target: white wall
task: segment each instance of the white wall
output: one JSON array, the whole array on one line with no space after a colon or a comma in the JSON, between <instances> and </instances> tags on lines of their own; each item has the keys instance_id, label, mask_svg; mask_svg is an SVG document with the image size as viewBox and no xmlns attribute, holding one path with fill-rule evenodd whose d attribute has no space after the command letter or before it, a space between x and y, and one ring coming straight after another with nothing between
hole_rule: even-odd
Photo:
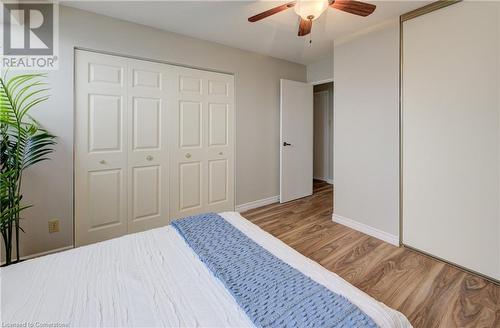
<instances>
[{"instance_id":1,"label":"white wall","mask_svg":"<svg viewBox=\"0 0 500 328\"><path fill-rule=\"evenodd\" d=\"M410 20L403 23L403 175L403 243L500 280L500 181L500 103L499 99L500 77L500 2L462 2Z\"/></svg>"},{"instance_id":2,"label":"white wall","mask_svg":"<svg viewBox=\"0 0 500 328\"><path fill-rule=\"evenodd\" d=\"M235 73L236 149L236 205L278 195L279 187L279 78L306 81L306 70L305 66L184 36L61 6L60 11L60 62L58 71L50 72L49 79L52 97L43 107L36 110L35 117L53 133L59 137L57 149L52 161L44 163L28 173L23 182L26 201L34 204L34 208L27 211L22 225L26 231L22 236L22 254L26 255L71 245L73 241L73 87L74 47L82 47L165 61L227 72ZM52 218L61 218L60 233L48 234L47 221Z\"/></svg>"},{"instance_id":3,"label":"white wall","mask_svg":"<svg viewBox=\"0 0 500 328\"><path fill-rule=\"evenodd\" d=\"M334 209L335 215L352 220L358 224L376 229L397 239L399 227L399 136L398 132L399 46L399 25L396 20L384 28L364 35L335 47L334 67L335 77L334 118Z\"/></svg>"},{"instance_id":4,"label":"white wall","mask_svg":"<svg viewBox=\"0 0 500 328\"><path fill-rule=\"evenodd\" d=\"M332 80L334 75L334 59L333 54L329 56L316 62L307 65L307 82L312 83L323 82ZM332 47L333 49L333 44Z\"/></svg>"}]
</instances>

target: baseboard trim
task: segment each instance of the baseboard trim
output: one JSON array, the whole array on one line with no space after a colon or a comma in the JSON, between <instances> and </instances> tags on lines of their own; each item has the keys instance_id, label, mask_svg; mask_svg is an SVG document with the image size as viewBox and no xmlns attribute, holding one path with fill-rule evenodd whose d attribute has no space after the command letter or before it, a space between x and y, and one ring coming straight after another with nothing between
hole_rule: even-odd
<instances>
[{"instance_id":1,"label":"baseboard trim","mask_svg":"<svg viewBox=\"0 0 500 328\"><path fill-rule=\"evenodd\" d=\"M236 205L235 210L237 212L241 212L239 213L246 211L260 207L271 204L279 202L279 195L275 196L247 203L244 204Z\"/></svg>"},{"instance_id":2,"label":"baseboard trim","mask_svg":"<svg viewBox=\"0 0 500 328\"><path fill-rule=\"evenodd\" d=\"M348 218L343 217L339 215L332 214L332 221L346 226L366 234L391 244L399 247L399 237L388 233L367 225Z\"/></svg>"},{"instance_id":3,"label":"baseboard trim","mask_svg":"<svg viewBox=\"0 0 500 328\"><path fill-rule=\"evenodd\" d=\"M23 260L27 260L43 256L47 255L64 251L70 249L74 248L73 244L69 246L67 246L55 249L37 253L25 256L23 256L19 259ZM1 262L2 265L5 264L5 260Z\"/></svg>"}]
</instances>

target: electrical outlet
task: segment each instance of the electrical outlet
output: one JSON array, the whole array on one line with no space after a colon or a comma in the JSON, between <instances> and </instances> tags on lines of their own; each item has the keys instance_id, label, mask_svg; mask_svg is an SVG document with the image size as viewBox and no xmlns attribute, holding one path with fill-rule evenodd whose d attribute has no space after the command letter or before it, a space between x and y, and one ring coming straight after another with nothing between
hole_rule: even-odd
<instances>
[{"instance_id":1,"label":"electrical outlet","mask_svg":"<svg viewBox=\"0 0 500 328\"><path fill-rule=\"evenodd\" d=\"M52 233L59 232L59 226L60 220L58 219L53 219L48 221L48 225L49 233Z\"/></svg>"}]
</instances>

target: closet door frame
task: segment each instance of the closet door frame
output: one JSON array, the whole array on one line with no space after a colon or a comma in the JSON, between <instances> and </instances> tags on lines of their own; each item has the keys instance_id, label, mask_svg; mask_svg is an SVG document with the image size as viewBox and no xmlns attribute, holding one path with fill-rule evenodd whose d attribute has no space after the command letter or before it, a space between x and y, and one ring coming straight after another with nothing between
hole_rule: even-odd
<instances>
[{"instance_id":1,"label":"closet door frame","mask_svg":"<svg viewBox=\"0 0 500 328\"><path fill-rule=\"evenodd\" d=\"M236 121L235 80L235 73L196 66L183 65L166 61L114 52L95 49L84 47L73 47L74 69L74 82L77 78L77 52L85 52L113 56L126 60L139 60L145 62L160 64L164 64L166 73L172 71L171 67L193 69L205 72L209 72L227 75L232 79L232 109L233 113L231 123L232 127L231 131L232 145L232 163L233 167L232 172L232 210L234 210L236 199ZM76 204L77 186L78 188L76 173L78 165L77 161L76 142L76 132L74 132L73 151L73 156L74 160L73 167L73 181L75 182L73 188L73 245L77 248L77 226L81 225L76 219L77 208ZM172 149L170 143L172 143L170 130L166 132L169 139L168 152L168 158L166 164L168 171L166 173L168 184L170 184L170 177ZM168 185L165 195L167 195L168 210L166 214L168 216L168 220L172 220L171 211L172 204L171 202L170 185ZM77 92L75 82L73 87L74 101L74 120L73 125L75 128L77 124L76 97ZM127 96L124 103L127 107L130 104ZM130 219L128 212L125 217L127 224ZM129 182L124 180L125 187L128 189ZM167 112L166 119L170 119L172 115ZM127 193L125 197L128 203L130 198ZM125 77L127 80L129 77L129 72L126 72ZM127 212L129 211L130 204L126 204ZM124 136L128 143L129 137L130 136ZM124 234L132 233L135 231L128 231ZM168 83L165 83L166 88Z\"/></svg>"},{"instance_id":2,"label":"closet door frame","mask_svg":"<svg viewBox=\"0 0 500 328\"><path fill-rule=\"evenodd\" d=\"M469 273L483 278L496 284L500 284L500 281L492 277L463 266L422 250L405 244L404 241L404 231L403 227L404 223L403 184L403 174L404 170L403 161L403 154L404 150L403 143L403 117L404 113L403 108L403 81L404 71L403 58L404 22L408 21L421 16L461 2L463 0L450 0L448 1L437 1L411 11L400 16L399 25L399 31L400 35L399 42L399 241L400 247L404 247L432 258L439 261L446 263Z\"/></svg>"}]
</instances>

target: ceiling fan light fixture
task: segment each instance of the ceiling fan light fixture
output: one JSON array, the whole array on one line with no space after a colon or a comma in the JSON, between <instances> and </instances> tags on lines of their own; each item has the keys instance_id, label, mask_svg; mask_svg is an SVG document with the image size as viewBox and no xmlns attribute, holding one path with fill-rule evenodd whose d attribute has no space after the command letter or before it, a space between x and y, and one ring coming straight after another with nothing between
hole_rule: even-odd
<instances>
[{"instance_id":1,"label":"ceiling fan light fixture","mask_svg":"<svg viewBox=\"0 0 500 328\"><path fill-rule=\"evenodd\" d=\"M328 0L298 0L295 5L294 9L297 15L299 15L302 19L309 20L314 20L320 17L323 12L327 9L330 4Z\"/></svg>"}]
</instances>

